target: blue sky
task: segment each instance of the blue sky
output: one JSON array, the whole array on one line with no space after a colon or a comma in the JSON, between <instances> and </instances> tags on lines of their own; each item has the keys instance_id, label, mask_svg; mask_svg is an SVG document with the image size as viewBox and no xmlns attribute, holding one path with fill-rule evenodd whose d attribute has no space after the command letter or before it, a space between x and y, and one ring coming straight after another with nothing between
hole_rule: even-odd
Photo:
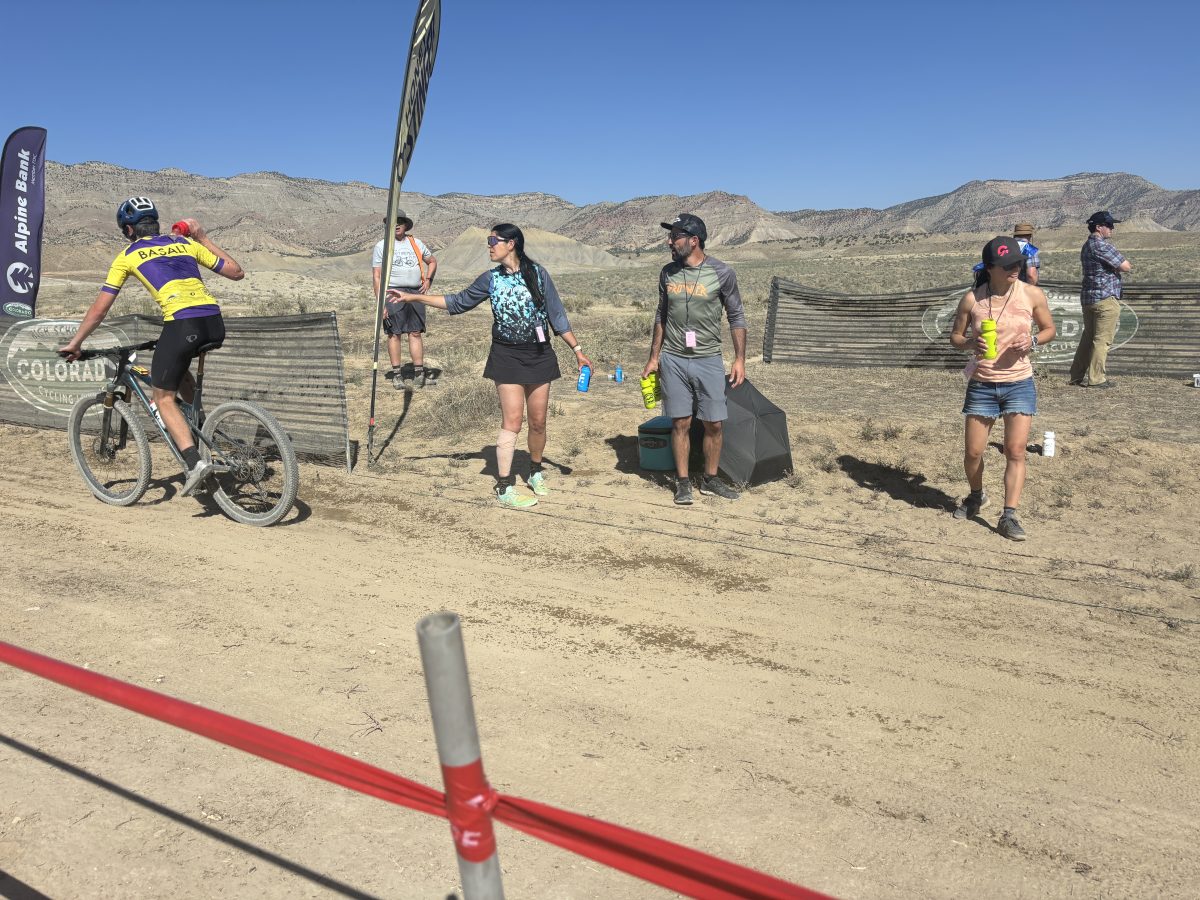
<instances>
[{"instance_id":1,"label":"blue sky","mask_svg":"<svg viewBox=\"0 0 1200 900\"><path fill-rule=\"evenodd\" d=\"M441 42L424 122L404 188L414 191L495 194L542 190L577 203L719 189L746 195L770 210L888 205L948 191L972 179L1052 178L1084 171L1132 171L1170 189L1200 188L1195 162L1200 141L1200 57L1194 46L1200 15L1192 4L1034 4L806 2L674 2L543 0L444 0ZM327 3L260 0L126 4L68 1L53 3L7 3L0 14L5 76L0 85L0 132L35 123L49 128L48 157L63 163L100 160L135 169L178 168L212 177L270 169L294 176L386 185L415 0Z\"/></svg>"}]
</instances>

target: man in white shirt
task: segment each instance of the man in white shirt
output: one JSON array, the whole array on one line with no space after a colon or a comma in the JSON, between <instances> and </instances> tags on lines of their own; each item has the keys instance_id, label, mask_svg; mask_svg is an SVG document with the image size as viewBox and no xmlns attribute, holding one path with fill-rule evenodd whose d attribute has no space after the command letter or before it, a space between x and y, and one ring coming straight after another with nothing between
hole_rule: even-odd
<instances>
[{"instance_id":1,"label":"man in white shirt","mask_svg":"<svg viewBox=\"0 0 1200 900\"><path fill-rule=\"evenodd\" d=\"M425 305L401 302L388 299L384 309L383 327L388 336L387 345L392 369L386 375L397 390L411 391L416 387L424 387L426 380L424 360ZM428 293L437 269L437 260L425 244L410 234L414 223L402 210L396 210L395 239L388 287L414 293ZM385 241L381 239L375 246L372 256L374 296L378 297ZM402 366L402 348L401 335L407 335L411 363L409 367Z\"/></svg>"}]
</instances>

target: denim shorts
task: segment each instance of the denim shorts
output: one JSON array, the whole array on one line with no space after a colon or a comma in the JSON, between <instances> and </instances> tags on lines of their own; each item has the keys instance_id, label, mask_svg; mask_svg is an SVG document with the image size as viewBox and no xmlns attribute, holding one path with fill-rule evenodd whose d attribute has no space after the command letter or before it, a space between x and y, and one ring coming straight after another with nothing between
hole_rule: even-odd
<instances>
[{"instance_id":1,"label":"denim shorts","mask_svg":"<svg viewBox=\"0 0 1200 900\"><path fill-rule=\"evenodd\" d=\"M1020 414L1035 415L1037 411L1037 397L1033 377L1021 381L1002 383L989 383L972 379L968 382L962 415L971 415L994 419L1006 414Z\"/></svg>"}]
</instances>

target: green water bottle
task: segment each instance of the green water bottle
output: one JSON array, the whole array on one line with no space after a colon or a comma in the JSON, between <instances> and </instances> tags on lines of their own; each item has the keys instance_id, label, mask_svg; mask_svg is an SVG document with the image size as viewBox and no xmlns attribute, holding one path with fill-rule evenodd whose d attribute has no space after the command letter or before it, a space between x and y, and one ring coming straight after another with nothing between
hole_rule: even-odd
<instances>
[{"instance_id":1,"label":"green water bottle","mask_svg":"<svg viewBox=\"0 0 1200 900\"><path fill-rule=\"evenodd\" d=\"M996 320L992 319L985 319L981 321L980 332L986 343L986 349L982 357L987 360L993 360L997 358L996 334Z\"/></svg>"}]
</instances>

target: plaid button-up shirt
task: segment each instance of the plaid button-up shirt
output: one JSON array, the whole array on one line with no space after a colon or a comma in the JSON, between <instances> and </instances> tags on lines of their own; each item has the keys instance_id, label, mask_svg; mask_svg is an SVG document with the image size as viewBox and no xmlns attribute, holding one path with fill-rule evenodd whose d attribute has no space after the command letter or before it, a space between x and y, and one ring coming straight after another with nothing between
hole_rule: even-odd
<instances>
[{"instance_id":1,"label":"plaid button-up shirt","mask_svg":"<svg viewBox=\"0 0 1200 900\"><path fill-rule=\"evenodd\" d=\"M1083 281L1081 293L1081 304L1086 306L1102 301L1109 297L1121 298L1121 280L1119 274L1119 268L1126 258L1110 243L1102 238L1096 233L1092 233L1081 249L1081 261L1083 273Z\"/></svg>"}]
</instances>

